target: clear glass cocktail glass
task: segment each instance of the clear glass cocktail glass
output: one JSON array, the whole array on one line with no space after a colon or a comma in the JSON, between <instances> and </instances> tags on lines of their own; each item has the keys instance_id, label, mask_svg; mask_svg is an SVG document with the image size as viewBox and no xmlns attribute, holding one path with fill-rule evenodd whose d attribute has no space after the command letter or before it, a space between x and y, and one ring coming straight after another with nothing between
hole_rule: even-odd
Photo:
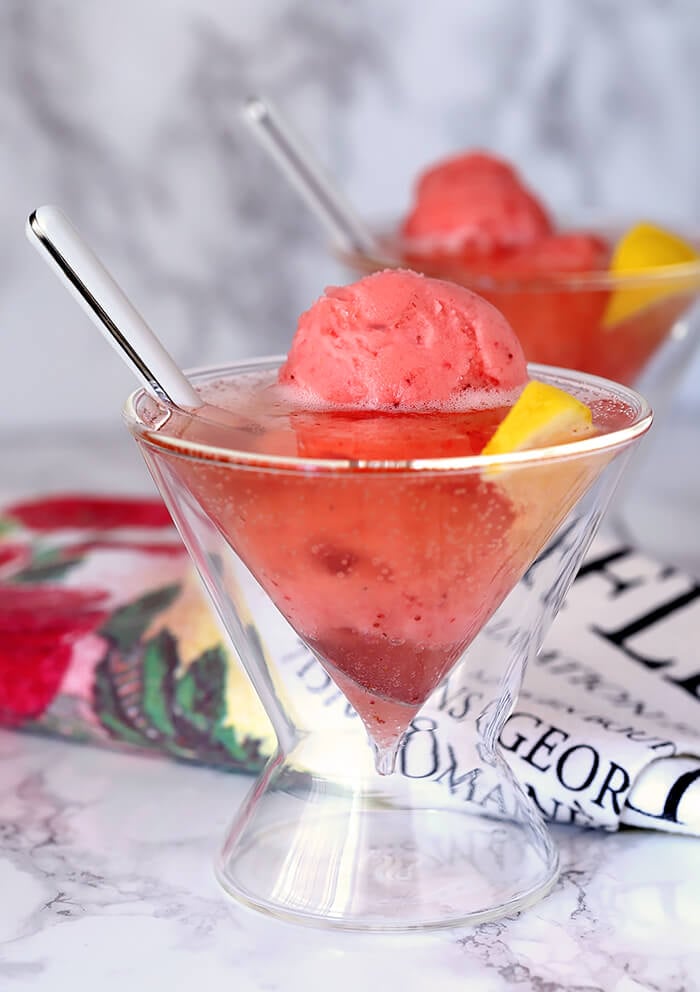
<instances>
[{"instance_id":1,"label":"clear glass cocktail glass","mask_svg":"<svg viewBox=\"0 0 700 992\"><path fill-rule=\"evenodd\" d=\"M357 276L389 267L403 266L464 285L486 298L506 316L520 339L528 361L583 371L617 381L640 390L650 401L656 416L653 438L628 471L608 514L608 523L621 538L663 558L664 554L678 564L700 560L700 527L677 527L677 515L664 509L683 496L686 485L697 484L679 457L670 473L666 471L663 490L656 467L661 448L674 447L679 455L684 446L675 445L669 410L700 340L700 260L639 273L614 274L606 270L578 272L536 271L528 273L525 258L522 274L491 266L487 258L477 267L448 254L429 256L411 253L396 234L398 225L385 224L376 227L377 252L370 253L334 251L337 257ZM600 223L596 218L584 217L570 229L595 234L612 245L633 223ZM628 317L611 325L604 320L612 298L632 303ZM686 239L700 247L697 236L685 234Z\"/></svg>"},{"instance_id":2,"label":"clear glass cocktail glass","mask_svg":"<svg viewBox=\"0 0 700 992\"><path fill-rule=\"evenodd\" d=\"M200 419L156 403L143 390L131 395L124 412L127 422L275 731L278 747L236 815L217 861L217 876L228 892L248 906L299 922L358 930L411 930L485 921L524 908L548 892L558 875L557 853L536 808L504 762L498 747L498 735L517 698L525 665L537 650L570 585L630 452L651 424L650 409L635 392L595 377L532 366L530 374L572 392L592 407L600 433L570 443L502 456L368 461L276 455L255 425L234 431L202 429ZM279 358L191 373L195 386L277 367ZM338 691L329 697L325 690L332 679Z\"/></svg>"}]
</instances>

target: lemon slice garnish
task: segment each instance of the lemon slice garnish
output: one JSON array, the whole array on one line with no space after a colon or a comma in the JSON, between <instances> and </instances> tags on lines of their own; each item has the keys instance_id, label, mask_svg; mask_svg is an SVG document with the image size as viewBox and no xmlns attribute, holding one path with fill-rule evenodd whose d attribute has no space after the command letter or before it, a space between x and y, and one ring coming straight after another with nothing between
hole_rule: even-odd
<instances>
[{"instance_id":1,"label":"lemon slice garnish","mask_svg":"<svg viewBox=\"0 0 700 992\"><path fill-rule=\"evenodd\" d=\"M700 280L697 276L659 279L654 278L660 268L690 263L700 259L700 255L691 244L674 234L650 223L643 222L634 226L621 237L614 250L610 268L611 274L650 275L649 285L643 285L628 289L618 289L612 294L603 319L603 325L609 328L613 327L661 299L698 287Z\"/></svg>"},{"instance_id":2,"label":"lemon slice garnish","mask_svg":"<svg viewBox=\"0 0 700 992\"><path fill-rule=\"evenodd\" d=\"M591 409L566 392L548 384L531 380L525 387L516 402L499 425L496 431L482 451L483 455L496 455L574 440L593 432ZM490 466L488 473L501 471L503 466Z\"/></svg>"}]
</instances>

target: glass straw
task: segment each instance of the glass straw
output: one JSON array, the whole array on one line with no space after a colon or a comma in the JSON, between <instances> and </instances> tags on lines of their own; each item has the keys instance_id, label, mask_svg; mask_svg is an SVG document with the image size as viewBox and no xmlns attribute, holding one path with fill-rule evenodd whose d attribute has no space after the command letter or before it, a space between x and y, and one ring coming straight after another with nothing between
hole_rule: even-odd
<instances>
[{"instance_id":1,"label":"glass straw","mask_svg":"<svg viewBox=\"0 0 700 992\"><path fill-rule=\"evenodd\" d=\"M293 135L288 126L269 102L261 97L253 95L244 104L244 115L260 143L270 154L290 182L297 190L328 231L335 244L343 251L368 254L377 251L376 242L369 230L345 201L299 138Z\"/></svg>"}]
</instances>

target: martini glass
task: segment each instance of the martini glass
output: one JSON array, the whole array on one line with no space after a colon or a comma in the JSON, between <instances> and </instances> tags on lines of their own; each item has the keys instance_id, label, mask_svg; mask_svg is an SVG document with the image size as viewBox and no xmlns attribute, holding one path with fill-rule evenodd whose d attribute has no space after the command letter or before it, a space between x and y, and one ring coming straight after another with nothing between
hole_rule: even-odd
<instances>
[{"instance_id":1,"label":"martini glass","mask_svg":"<svg viewBox=\"0 0 700 992\"><path fill-rule=\"evenodd\" d=\"M334 252L354 273L365 274L389 267L402 266L465 285L489 300L503 313L517 333L529 361L584 371L638 387L649 397L663 428L670 418L665 416L699 339L697 307L692 307L700 291L700 260L639 273L615 274L594 265L588 271L567 271L561 238L552 247L520 253L518 260L498 255L477 259L434 247L430 252L418 252L400 238L400 223L372 226L346 200L335 181L329 177L309 147L269 100L257 94L245 101L241 110L255 137L310 208L327 232ZM697 483L678 463L665 476L673 481L659 491L657 466L667 461L657 449L656 457L637 459L611 509L609 520L618 536L663 557L670 556L677 564L698 563L700 531L697 527L677 527L677 514L667 511L675 496ZM588 215L570 231L577 256L575 231L600 235L599 266L606 254L603 246L614 244L633 224L601 225ZM667 425L665 432L655 434L657 448L680 447ZM688 505L684 495L680 507ZM566 223L559 231L566 235Z\"/></svg>"},{"instance_id":2,"label":"martini glass","mask_svg":"<svg viewBox=\"0 0 700 992\"><path fill-rule=\"evenodd\" d=\"M501 456L364 461L322 456L316 427L296 427L297 454L282 453L274 430L247 419L221 425L137 391L126 403L125 418L276 733L277 749L237 813L216 863L218 879L241 902L269 914L319 926L381 931L439 927L493 919L529 905L548 892L557 877L557 854L538 812L505 763L496 741L516 699L527 660L536 653L592 538L628 455L651 422L649 407L632 390L589 376L532 366L530 374L575 394L591 406L599 433L571 443ZM252 374L274 376L278 358L190 373L195 388ZM440 414L427 416L440 431ZM437 733L439 713L448 728Z\"/></svg>"},{"instance_id":3,"label":"martini glass","mask_svg":"<svg viewBox=\"0 0 700 992\"><path fill-rule=\"evenodd\" d=\"M307 145L268 99L256 94L243 103L243 116L261 146L266 150L327 231L334 252L354 273L363 275L389 267L407 267L466 286L492 302L510 322L520 340L529 361L592 373L630 385L636 385L665 340L674 342L670 363L664 361L649 381L655 385L654 406L657 413L670 388L675 386L698 336L690 331L689 312L700 290L700 260L657 268L647 272L612 273L605 267L581 271L580 264L567 266L567 252L574 263L582 248L576 245L576 232L600 236L600 252L592 249L591 258L605 256L605 245L614 245L633 223L599 225L597 217L575 218L574 244L558 238L553 247L511 255L499 253L482 257L432 246L430 251L420 251L400 237L400 222L372 226L346 201L337 184L327 175ZM567 223L558 232L567 235Z\"/></svg>"},{"instance_id":4,"label":"martini glass","mask_svg":"<svg viewBox=\"0 0 700 992\"><path fill-rule=\"evenodd\" d=\"M518 265L499 259L468 263L451 254L419 255L411 252L390 226L375 229L370 247L336 246L335 253L353 273L365 274L385 268L406 266L429 275L462 284L489 300L502 312L519 337L528 361L575 369L612 379L640 390L651 401L656 417L653 444L636 457L611 505L607 523L620 537L663 558L664 554L680 564L699 555L698 528L678 528L667 507L685 484L693 485L684 466L677 461L664 483L666 489L661 493L657 465L669 462L664 450L674 444L670 408L700 340L700 260L658 268L640 273L613 273L604 269L573 273L546 267L546 258L534 265L524 256ZM630 224L586 224L586 218L575 229L596 235L608 244L614 244ZM611 323L606 317L614 298L624 317ZM685 239L698 244L690 235Z\"/></svg>"},{"instance_id":5,"label":"martini glass","mask_svg":"<svg viewBox=\"0 0 700 992\"><path fill-rule=\"evenodd\" d=\"M549 263L545 257L534 261L523 254L517 261L502 255L477 261L446 252L416 253L389 229L376 232L370 249L338 248L335 252L354 273L366 274L389 267L409 267L428 275L462 284L487 299L502 312L515 331L529 361L588 372L635 387L665 341L673 342L674 364L665 368L664 382L658 384L662 393L677 382L678 374L697 343L697 327L691 334L691 311L700 291L700 260L666 266L639 273L613 273L605 269L586 271L566 271L558 250ZM584 223L575 229L598 237L607 244L614 244L630 225L588 225ZM613 298L628 305L620 309L621 317L611 320L606 319Z\"/></svg>"}]
</instances>

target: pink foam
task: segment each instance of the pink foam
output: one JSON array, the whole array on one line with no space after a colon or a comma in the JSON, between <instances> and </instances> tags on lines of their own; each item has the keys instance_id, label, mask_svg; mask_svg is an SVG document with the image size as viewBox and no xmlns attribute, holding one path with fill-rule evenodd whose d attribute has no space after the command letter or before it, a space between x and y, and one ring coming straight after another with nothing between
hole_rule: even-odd
<instances>
[{"instance_id":1,"label":"pink foam","mask_svg":"<svg viewBox=\"0 0 700 992\"><path fill-rule=\"evenodd\" d=\"M344 287L331 287L301 318L287 361L280 370L279 382L294 393L301 405L374 410L461 410L508 405L527 380L526 364L520 344L506 319L491 305L468 289L406 270L384 270Z\"/></svg>"}]
</instances>

